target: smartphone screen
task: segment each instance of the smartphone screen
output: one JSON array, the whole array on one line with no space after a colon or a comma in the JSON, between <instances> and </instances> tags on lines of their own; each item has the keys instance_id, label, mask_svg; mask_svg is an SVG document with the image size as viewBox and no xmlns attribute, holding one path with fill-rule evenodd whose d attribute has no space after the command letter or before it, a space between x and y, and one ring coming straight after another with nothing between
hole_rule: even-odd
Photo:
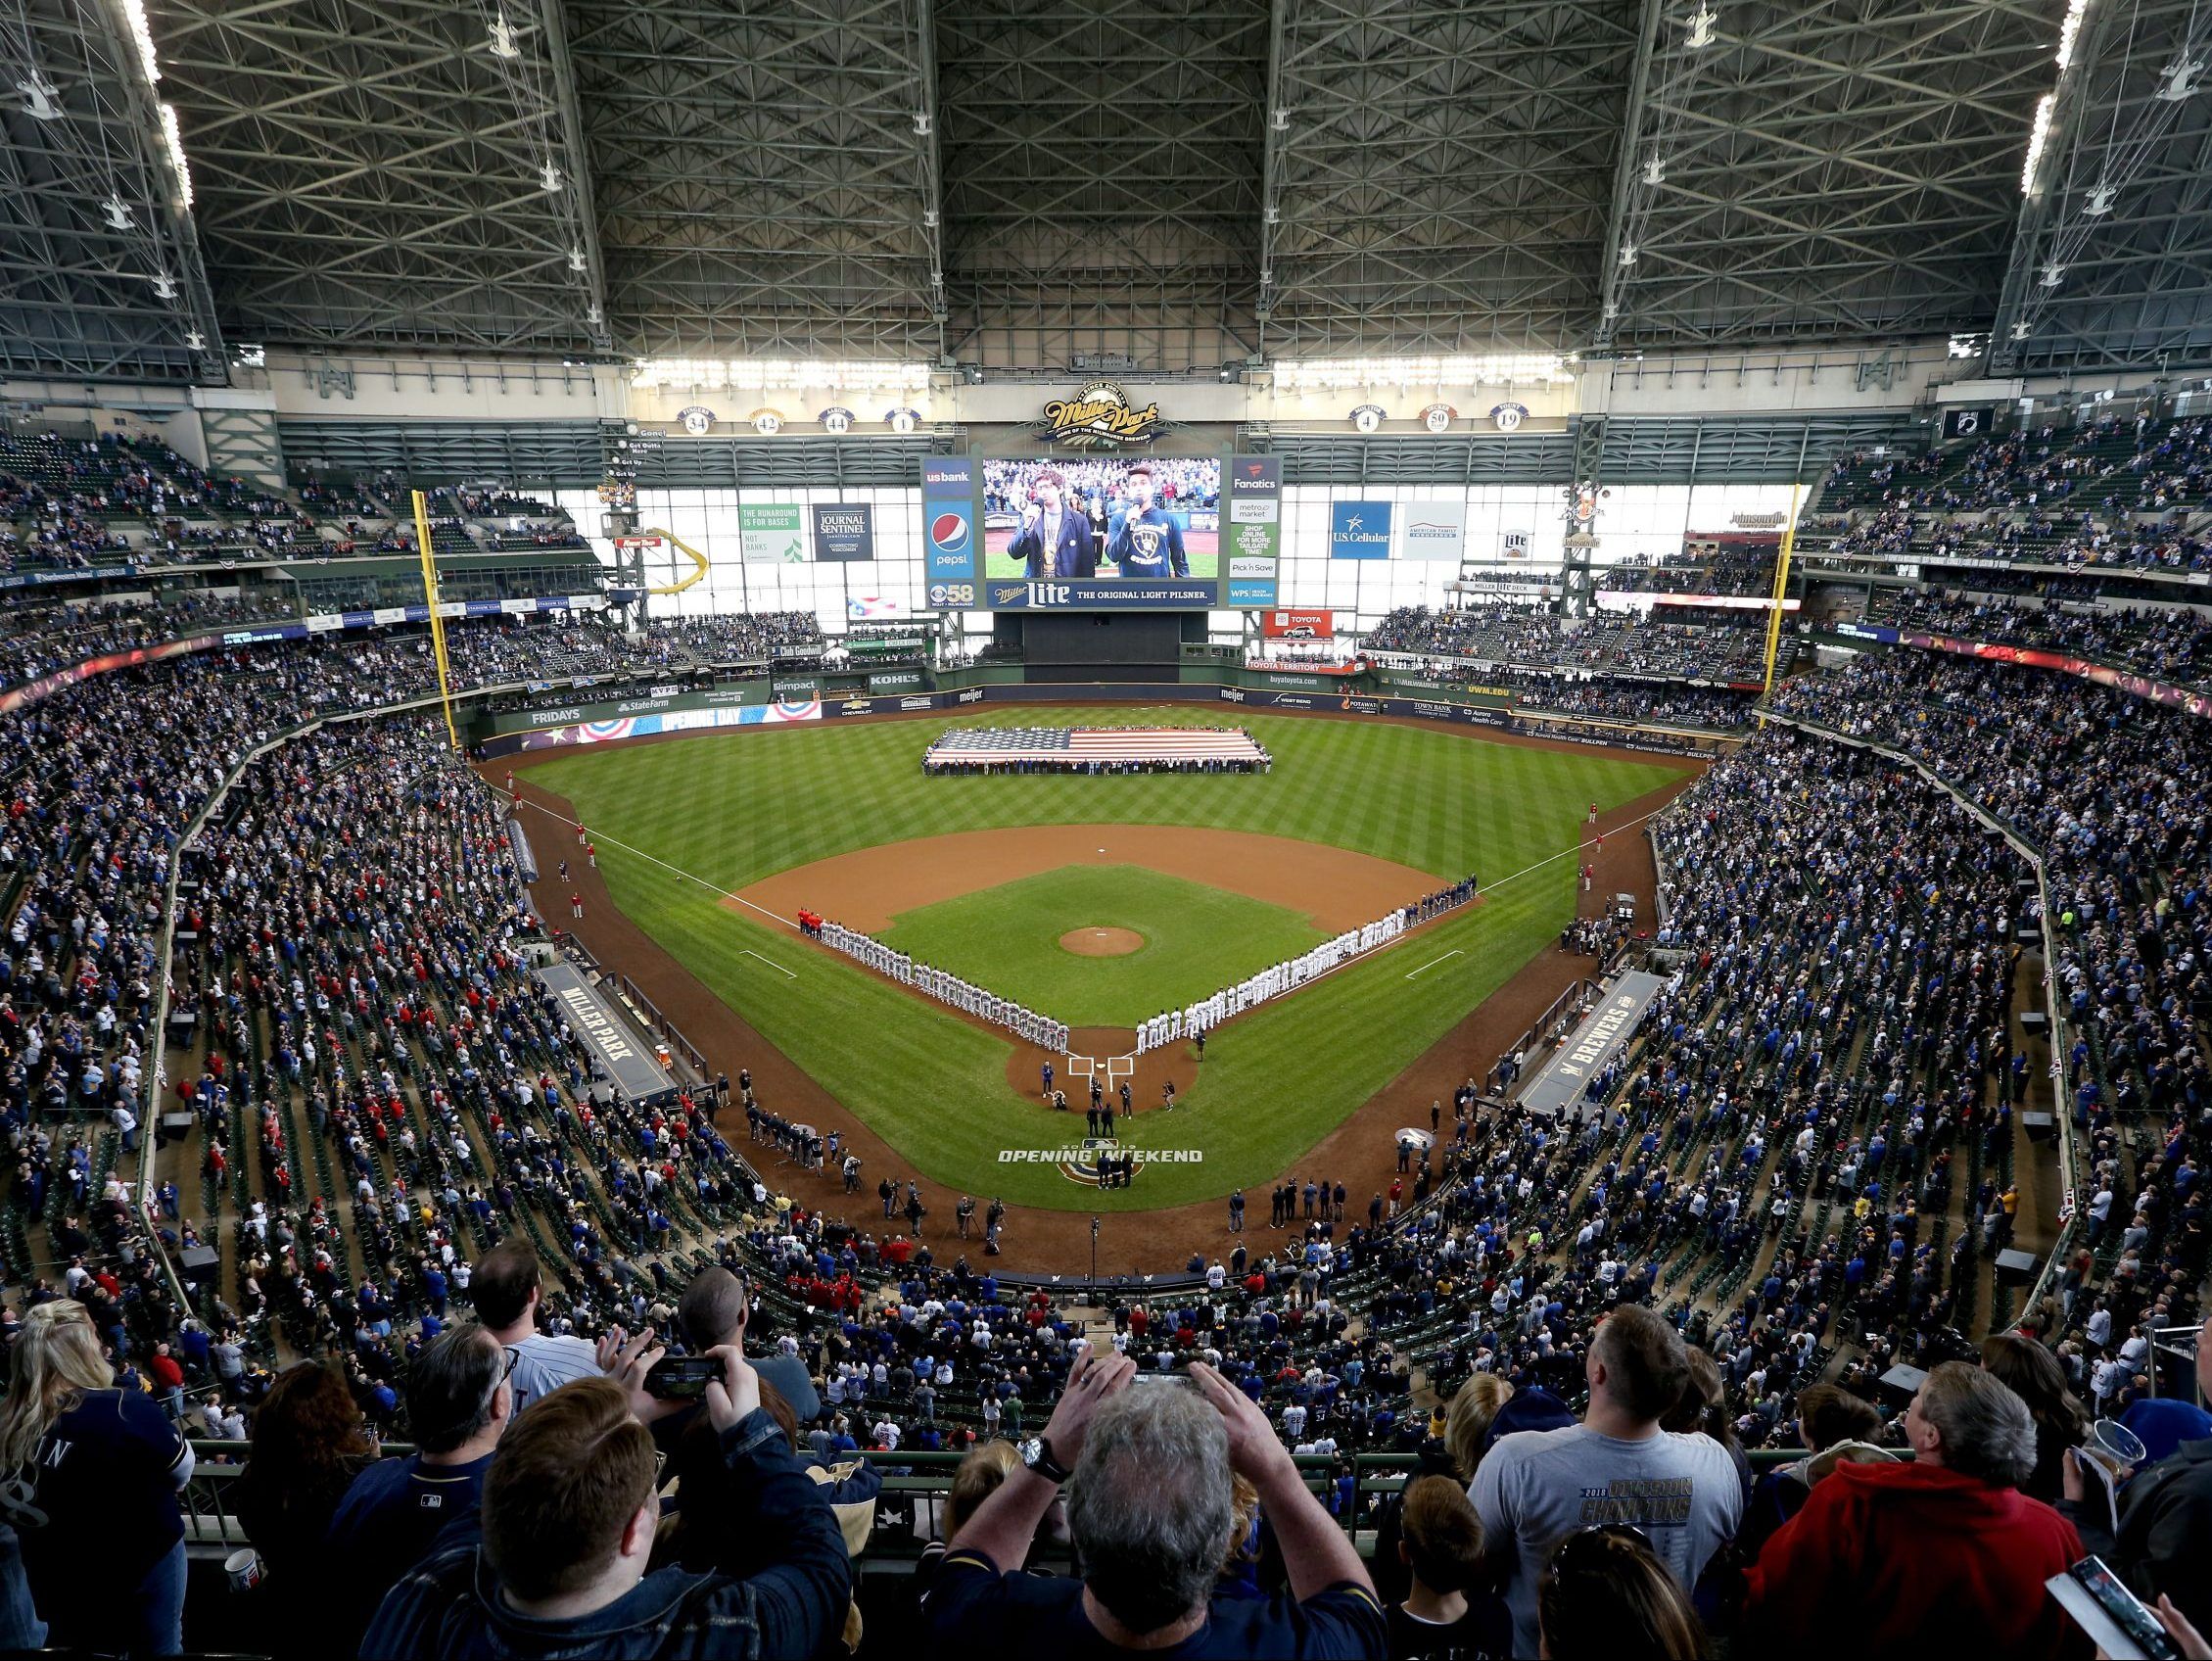
<instances>
[{"instance_id":1,"label":"smartphone screen","mask_svg":"<svg viewBox=\"0 0 2212 1661\"><path fill-rule=\"evenodd\" d=\"M712 1357L683 1357L668 1356L654 1363L646 1375L645 1389L648 1394L660 1400L692 1400L702 1399L708 1383L723 1374L722 1362Z\"/></svg>"},{"instance_id":2,"label":"smartphone screen","mask_svg":"<svg viewBox=\"0 0 2212 1661\"><path fill-rule=\"evenodd\" d=\"M2179 1649L2154 1613L2132 1592L2099 1558L2092 1556L2072 1566L2069 1572L2141 1651L2158 1661L2180 1661Z\"/></svg>"}]
</instances>

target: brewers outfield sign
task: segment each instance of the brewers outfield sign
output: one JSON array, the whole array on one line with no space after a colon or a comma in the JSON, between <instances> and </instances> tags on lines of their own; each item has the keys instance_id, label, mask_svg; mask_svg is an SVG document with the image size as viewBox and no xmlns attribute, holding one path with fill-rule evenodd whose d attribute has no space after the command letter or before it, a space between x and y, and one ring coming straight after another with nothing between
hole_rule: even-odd
<instances>
[{"instance_id":1,"label":"brewers outfield sign","mask_svg":"<svg viewBox=\"0 0 2212 1661\"><path fill-rule=\"evenodd\" d=\"M1109 449L1149 444L1159 434L1161 419L1156 402L1135 408L1118 384L1103 381L1087 385L1075 398L1047 402L1041 435L1050 442L1079 449Z\"/></svg>"}]
</instances>

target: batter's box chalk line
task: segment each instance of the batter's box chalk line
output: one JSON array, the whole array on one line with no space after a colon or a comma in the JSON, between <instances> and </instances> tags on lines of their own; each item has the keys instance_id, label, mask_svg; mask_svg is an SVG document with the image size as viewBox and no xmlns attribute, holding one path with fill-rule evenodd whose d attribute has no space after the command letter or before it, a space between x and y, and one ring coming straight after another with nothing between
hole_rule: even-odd
<instances>
[{"instance_id":1,"label":"batter's box chalk line","mask_svg":"<svg viewBox=\"0 0 2212 1661\"><path fill-rule=\"evenodd\" d=\"M1068 1076L1087 1079L1103 1068L1107 1084L1122 1076L1134 1076L1134 1054L1110 1058L1101 1062L1087 1056L1070 1055L1066 1056Z\"/></svg>"}]
</instances>

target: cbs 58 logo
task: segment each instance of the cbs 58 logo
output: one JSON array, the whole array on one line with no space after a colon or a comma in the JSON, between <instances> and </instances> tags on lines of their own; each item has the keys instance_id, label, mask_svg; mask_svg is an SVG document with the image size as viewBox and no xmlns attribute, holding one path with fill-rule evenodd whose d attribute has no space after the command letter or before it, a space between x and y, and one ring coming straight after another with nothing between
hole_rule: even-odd
<instances>
[{"instance_id":1,"label":"cbs 58 logo","mask_svg":"<svg viewBox=\"0 0 2212 1661\"><path fill-rule=\"evenodd\" d=\"M972 584L931 584L927 590L927 598L931 606L972 605L974 601L974 588Z\"/></svg>"}]
</instances>

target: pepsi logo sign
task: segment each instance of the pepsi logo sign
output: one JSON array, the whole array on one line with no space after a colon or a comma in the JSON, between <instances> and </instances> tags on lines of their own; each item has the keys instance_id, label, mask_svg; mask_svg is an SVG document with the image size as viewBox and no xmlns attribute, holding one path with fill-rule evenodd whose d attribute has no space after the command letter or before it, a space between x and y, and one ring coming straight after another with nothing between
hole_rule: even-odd
<instances>
[{"instance_id":1,"label":"pepsi logo sign","mask_svg":"<svg viewBox=\"0 0 2212 1661\"><path fill-rule=\"evenodd\" d=\"M963 553L967 550L971 535L971 529L968 517L965 512L947 510L938 512L931 520L929 534L931 545L936 550L946 553Z\"/></svg>"}]
</instances>

